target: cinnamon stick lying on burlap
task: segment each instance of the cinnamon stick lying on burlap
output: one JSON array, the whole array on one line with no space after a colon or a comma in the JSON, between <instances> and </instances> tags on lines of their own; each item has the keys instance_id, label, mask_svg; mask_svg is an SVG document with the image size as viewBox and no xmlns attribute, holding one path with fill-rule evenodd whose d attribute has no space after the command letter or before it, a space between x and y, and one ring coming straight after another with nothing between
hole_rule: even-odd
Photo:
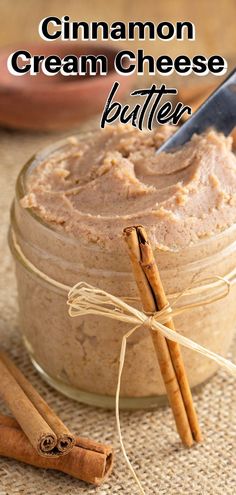
<instances>
[{"instance_id":1,"label":"cinnamon stick lying on burlap","mask_svg":"<svg viewBox=\"0 0 236 495\"><path fill-rule=\"evenodd\" d=\"M28 440L24 433L20 428L19 424L13 419L7 416L0 415L0 456L8 457L40 468L57 470L84 481L90 483L97 485L101 484L111 472L113 465L113 451L111 447L93 441L88 439L78 437L72 450L65 456L57 458L47 457L43 457L37 453Z\"/></svg>"},{"instance_id":2,"label":"cinnamon stick lying on burlap","mask_svg":"<svg viewBox=\"0 0 236 495\"><path fill-rule=\"evenodd\" d=\"M7 405L25 433L32 445L41 456L58 456L66 454L70 451L75 443L75 439L68 429L19 370L5 353L0 352L0 396Z\"/></svg>"},{"instance_id":3,"label":"cinnamon stick lying on burlap","mask_svg":"<svg viewBox=\"0 0 236 495\"><path fill-rule=\"evenodd\" d=\"M194 440L198 442L202 442L202 437L193 403L192 396L187 377L179 345L167 339L159 333L150 329L161 372L175 420L178 432L183 443L188 446L192 445ZM141 226L134 226L124 229L124 238L128 246L129 254L132 264L134 274L139 291L144 311L151 315L165 307L168 303L154 257L152 249L148 241L145 229ZM171 318L164 324L175 331L174 323Z\"/></svg>"}]
</instances>

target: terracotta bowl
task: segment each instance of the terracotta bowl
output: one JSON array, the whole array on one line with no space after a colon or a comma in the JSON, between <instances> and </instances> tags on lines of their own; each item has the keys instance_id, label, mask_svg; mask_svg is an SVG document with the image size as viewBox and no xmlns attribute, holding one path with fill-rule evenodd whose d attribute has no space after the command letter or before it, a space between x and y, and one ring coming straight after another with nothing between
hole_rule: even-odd
<instances>
[{"instance_id":1,"label":"terracotta bowl","mask_svg":"<svg viewBox=\"0 0 236 495\"><path fill-rule=\"evenodd\" d=\"M86 42L82 43L61 43L52 43L28 44L5 48L0 51L0 64L1 68L0 79L0 125L12 128L36 130L52 130L69 128L81 123L102 111L105 103L114 81L121 82L117 95L118 102L128 94L135 76L121 76L114 71L113 62L118 50L110 45ZM11 52L24 48L32 54L46 55L55 54L61 57L70 54L74 54L78 56L82 54L103 54L107 56L109 65L108 76L64 76L60 74L51 77L40 73L35 76L26 75L20 76L14 76L7 70L7 58Z\"/></svg>"}]
</instances>

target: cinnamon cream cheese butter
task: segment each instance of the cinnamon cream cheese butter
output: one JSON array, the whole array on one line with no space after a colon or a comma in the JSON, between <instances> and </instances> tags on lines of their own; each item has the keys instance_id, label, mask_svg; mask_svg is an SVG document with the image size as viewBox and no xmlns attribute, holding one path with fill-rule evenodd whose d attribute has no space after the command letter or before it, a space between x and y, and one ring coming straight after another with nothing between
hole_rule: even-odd
<instances>
[{"instance_id":1,"label":"cinnamon cream cheese butter","mask_svg":"<svg viewBox=\"0 0 236 495\"><path fill-rule=\"evenodd\" d=\"M175 153L157 155L156 150L160 144L171 132L171 128L166 128L153 132L140 132L131 127L119 126L106 129L95 136L93 134L80 144L74 143L63 153L54 155L36 168L27 181L27 193L21 203L23 207L32 208L48 224L78 238L82 236L87 241L95 242L102 246L107 246L114 242L120 242L122 229L127 225L140 222L149 228L154 244L162 249L171 250L189 245L224 229L236 220L236 159L231 150L231 138L225 138L211 131L201 136L194 136L191 142Z\"/></svg>"},{"instance_id":2,"label":"cinnamon cream cheese butter","mask_svg":"<svg viewBox=\"0 0 236 495\"><path fill-rule=\"evenodd\" d=\"M167 294L171 297L187 288L197 278L202 280L214 275L225 277L235 269L236 249L236 158L232 151L232 140L211 130L202 135L194 135L190 142L174 153L156 154L156 150L173 131L172 127L164 126L153 131L140 131L130 126L112 126L99 131L67 139L38 154L25 166L18 180L16 197L12 211L12 229L25 257L41 271L58 282L71 286L82 280L121 297L138 297L122 237L123 227L142 223L148 232ZM72 319L67 315L66 293L32 272L15 252L21 322L21 327L26 345L36 366L49 382L69 395L94 404L111 405L116 387L119 356L122 335L128 330L127 325L112 320L93 316ZM124 406L137 407L154 404L165 392L149 333L143 327L129 339L121 391ZM210 305L191 310L176 318L175 325L178 331L216 352L225 354L229 348L233 334L236 312L235 303L235 285L233 280L230 293L226 298ZM182 349L191 386L195 386L207 380L216 370L216 365L190 350ZM193 300L199 295L192 289L189 296Z\"/></svg>"}]
</instances>

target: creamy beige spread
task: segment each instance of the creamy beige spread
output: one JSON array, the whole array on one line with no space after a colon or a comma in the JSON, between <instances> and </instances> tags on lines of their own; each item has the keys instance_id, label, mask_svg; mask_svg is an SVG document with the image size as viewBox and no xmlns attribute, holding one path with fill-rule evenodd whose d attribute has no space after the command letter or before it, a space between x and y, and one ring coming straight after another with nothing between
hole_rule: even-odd
<instances>
[{"instance_id":1,"label":"creamy beige spread","mask_svg":"<svg viewBox=\"0 0 236 495\"><path fill-rule=\"evenodd\" d=\"M236 220L236 159L231 150L231 139L212 131L193 136L190 142L174 153L156 155L156 149L174 130L170 127L162 127L150 132L141 132L129 126L118 126L87 134L78 138L71 138L42 158L36 158L36 168L29 167L25 182L26 193L19 203L16 199L14 227L18 240L26 257L43 272L56 280L71 286L82 280L119 296L137 297L137 291L125 245L122 239L122 228L134 224L142 224L146 227L153 245L164 286L168 295L186 290L196 276L202 278L214 275L225 276L235 268L235 230L232 226ZM122 323L98 316L68 317L67 294L44 282L17 261L17 273L21 323L26 344L32 357L59 389L74 397L77 390L114 397L116 387L121 339L130 327ZM227 352L232 338L236 315L235 299L236 284L232 284L230 296L213 304L194 309L175 318L175 326L182 334L223 355ZM149 332L146 328L141 328L128 340L127 353L120 395L126 397L146 397L162 395L165 391ZM194 352L182 349L190 382L194 386L207 380L216 369L216 364ZM195 302L197 297L193 291L191 302Z\"/></svg>"},{"instance_id":2,"label":"creamy beige spread","mask_svg":"<svg viewBox=\"0 0 236 495\"><path fill-rule=\"evenodd\" d=\"M236 158L231 150L232 140L211 130L200 136L194 135L190 142L174 153L156 153L157 147L173 132L171 127L161 127L152 132L146 131L141 132L131 126L114 126L90 135L86 140L78 144L75 138L70 141L66 150L53 156L37 167L29 177L27 187L29 192L22 201L22 206L34 208L44 221L77 237L83 236L95 243L108 244L121 236L122 229L128 225L139 223L148 227L154 245L165 250L173 249L188 245L226 228L236 221Z\"/></svg>"}]
</instances>

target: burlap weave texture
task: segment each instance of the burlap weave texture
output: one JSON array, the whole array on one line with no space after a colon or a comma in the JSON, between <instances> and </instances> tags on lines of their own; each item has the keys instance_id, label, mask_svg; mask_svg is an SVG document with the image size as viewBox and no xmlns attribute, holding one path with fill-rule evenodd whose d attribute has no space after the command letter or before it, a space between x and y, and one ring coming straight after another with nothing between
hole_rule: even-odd
<instances>
[{"instance_id":1,"label":"burlap weave texture","mask_svg":"<svg viewBox=\"0 0 236 495\"><path fill-rule=\"evenodd\" d=\"M11 355L25 374L32 382L43 396L62 418L70 429L82 436L88 436L97 440L113 444L116 450L116 459L114 472L101 488L96 488L62 474L49 471L47 472L6 459L0 459L0 495L34 495L68 494L125 495L134 495L139 492L126 466L120 451L116 429L114 412L84 406L64 397L50 388L42 381L33 368L22 345L19 332L17 317L16 290L13 269L13 264L7 245L7 230L9 223L9 206L14 193L15 179L22 165L35 151L60 136L1 131L0 135L1 183L0 205L1 217L0 231L1 273L0 296L0 326L1 344ZM151 411L121 412L122 429L127 452L139 476L147 495L155 494L166 495L235 495L236 491L236 387L235 380L224 371L220 371L201 391L194 395L205 439L205 443L188 450L182 447L176 434L170 409L166 407ZM236 345L229 358L236 360ZM0 412L7 411L0 401Z\"/></svg>"}]
</instances>

